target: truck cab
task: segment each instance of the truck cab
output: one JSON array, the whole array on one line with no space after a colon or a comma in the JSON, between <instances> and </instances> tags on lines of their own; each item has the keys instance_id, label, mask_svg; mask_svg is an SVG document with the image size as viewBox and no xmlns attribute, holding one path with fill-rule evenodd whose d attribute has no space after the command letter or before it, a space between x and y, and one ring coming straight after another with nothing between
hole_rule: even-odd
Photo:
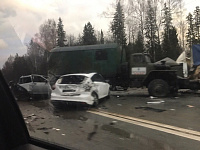
<instances>
[{"instance_id":1,"label":"truck cab","mask_svg":"<svg viewBox=\"0 0 200 150\"><path fill-rule=\"evenodd\" d=\"M144 79L150 70L152 70L153 64L152 66L150 55L143 53L134 53L136 54L132 54L130 58L130 60L129 75L131 82L131 87L142 87L143 85L142 83Z\"/></svg>"},{"instance_id":2,"label":"truck cab","mask_svg":"<svg viewBox=\"0 0 200 150\"><path fill-rule=\"evenodd\" d=\"M155 96L163 97L167 95L171 90L172 89L176 89L176 72L175 70L171 70L171 67L167 65L166 65L164 61L158 64L154 63L152 63L150 55L145 53L136 53L131 55L129 65L129 71L130 87L134 87L138 88L147 87L150 95Z\"/></svg>"}]
</instances>

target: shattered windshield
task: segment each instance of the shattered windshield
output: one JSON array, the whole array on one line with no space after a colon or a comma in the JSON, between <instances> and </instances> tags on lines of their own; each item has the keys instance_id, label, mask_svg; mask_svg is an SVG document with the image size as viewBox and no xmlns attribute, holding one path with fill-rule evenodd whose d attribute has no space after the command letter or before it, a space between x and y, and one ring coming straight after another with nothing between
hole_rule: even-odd
<instances>
[{"instance_id":1,"label":"shattered windshield","mask_svg":"<svg viewBox=\"0 0 200 150\"><path fill-rule=\"evenodd\" d=\"M0 5L0 69L21 111L31 137L55 144L76 149L93 150L199 150L200 146L200 69L200 13L199 0L163 0L159 1L145 0L71 0L3 0Z\"/></svg>"}]
</instances>

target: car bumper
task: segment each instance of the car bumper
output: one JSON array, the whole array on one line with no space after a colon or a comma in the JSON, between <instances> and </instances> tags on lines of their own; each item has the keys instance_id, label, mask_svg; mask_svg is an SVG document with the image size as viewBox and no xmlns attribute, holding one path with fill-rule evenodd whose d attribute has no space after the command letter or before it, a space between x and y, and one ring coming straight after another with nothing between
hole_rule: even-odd
<instances>
[{"instance_id":1,"label":"car bumper","mask_svg":"<svg viewBox=\"0 0 200 150\"><path fill-rule=\"evenodd\" d=\"M93 105L94 101L94 99L91 95L91 93L85 94L76 95L72 95L68 96L58 95L54 93L52 93L51 96L51 102L54 103L64 102L68 103L72 104L70 103L84 104Z\"/></svg>"}]
</instances>

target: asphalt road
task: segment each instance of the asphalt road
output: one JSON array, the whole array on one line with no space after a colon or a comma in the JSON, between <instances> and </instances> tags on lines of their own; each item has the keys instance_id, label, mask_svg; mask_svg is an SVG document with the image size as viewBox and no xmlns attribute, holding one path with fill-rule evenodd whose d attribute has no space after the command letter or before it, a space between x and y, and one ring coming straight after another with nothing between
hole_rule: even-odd
<instances>
[{"instance_id":1,"label":"asphalt road","mask_svg":"<svg viewBox=\"0 0 200 150\"><path fill-rule=\"evenodd\" d=\"M29 132L31 136L76 149L99 150L161 150L186 150L190 149L195 150L200 150L200 116L200 94L197 92L195 93L191 91L180 91L177 97L159 98L149 97L146 89L128 89L128 91L119 91L111 92L111 98L102 100L98 108L91 108L76 106L61 107L63 109L55 109L49 104L49 100L18 101L19 106L26 122Z\"/></svg>"}]
</instances>

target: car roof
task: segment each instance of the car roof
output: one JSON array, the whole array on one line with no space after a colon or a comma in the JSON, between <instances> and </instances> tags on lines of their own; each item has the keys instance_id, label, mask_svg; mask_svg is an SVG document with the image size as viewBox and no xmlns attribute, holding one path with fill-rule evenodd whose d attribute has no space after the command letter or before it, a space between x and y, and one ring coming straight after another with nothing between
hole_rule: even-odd
<instances>
[{"instance_id":1,"label":"car roof","mask_svg":"<svg viewBox=\"0 0 200 150\"><path fill-rule=\"evenodd\" d=\"M74 74L70 74L62 75L61 77L74 75L78 75L85 76L89 78L91 78L94 74L98 74L96 73L72 73Z\"/></svg>"}]
</instances>

